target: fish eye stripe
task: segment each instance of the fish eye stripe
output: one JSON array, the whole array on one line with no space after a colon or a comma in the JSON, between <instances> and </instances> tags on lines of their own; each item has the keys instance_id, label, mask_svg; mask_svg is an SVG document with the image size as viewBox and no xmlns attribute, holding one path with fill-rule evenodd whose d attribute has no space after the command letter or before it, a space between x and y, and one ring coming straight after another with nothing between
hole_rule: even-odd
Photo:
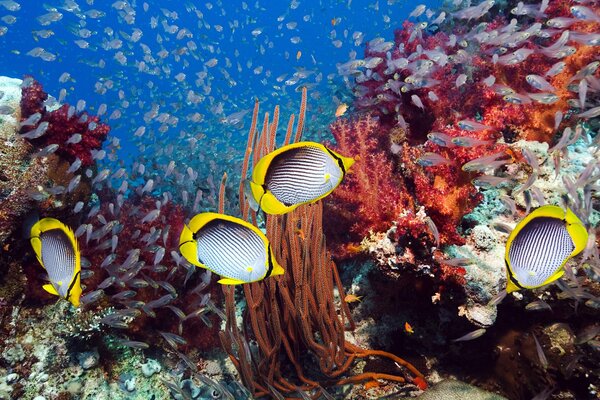
<instances>
[{"instance_id":1,"label":"fish eye stripe","mask_svg":"<svg viewBox=\"0 0 600 400\"><path fill-rule=\"evenodd\" d=\"M331 150L326 147L324 147L331 156L337 161L338 165L342 171L343 175L344 178L346 174L346 172L345 167L344 167L342 159L339 157Z\"/></svg>"},{"instance_id":2,"label":"fish eye stripe","mask_svg":"<svg viewBox=\"0 0 600 400\"><path fill-rule=\"evenodd\" d=\"M71 294L71 292L74 286L77 281L77 277L80 275L81 271L78 271L76 275L74 277L71 283L71 284L68 289L66 295L66 299L69 299Z\"/></svg>"}]
</instances>

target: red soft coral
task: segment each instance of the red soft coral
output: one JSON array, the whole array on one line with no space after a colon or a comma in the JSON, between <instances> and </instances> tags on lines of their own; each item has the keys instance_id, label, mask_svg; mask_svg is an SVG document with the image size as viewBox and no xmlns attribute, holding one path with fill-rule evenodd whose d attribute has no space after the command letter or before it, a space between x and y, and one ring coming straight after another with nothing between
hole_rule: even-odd
<instances>
[{"instance_id":1,"label":"red soft coral","mask_svg":"<svg viewBox=\"0 0 600 400\"><path fill-rule=\"evenodd\" d=\"M110 130L110 125L100 123L99 117L90 115L86 112L76 112L72 106L65 104L53 111L48 111L44 104L48 96L43 90L42 85L34 80L22 88L21 109L22 121L37 113L42 116L38 123L48 122L48 126L43 136L30 140L34 146L41 148L53 144L59 144L56 154L71 162L78 158L82 161L82 166L90 166L95 162L90 151L100 149ZM80 143L66 143L75 133L82 135ZM32 130L32 126L24 126L21 133Z\"/></svg>"},{"instance_id":2,"label":"red soft coral","mask_svg":"<svg viewBox=\"0 0 600 400\"><path fill-rule=\"evenodd\" d=\"M326 204L327 209L325 226L330 228L327 236L335 240L341 235L349 235L344 239L353 242L358 242L370 231L385 231L400 214L405 209L413 210L413 203L404 186L402 179L395 175L392 161L386 148L390 145L383 142L387 138L379 136L380 128L377 120L368 115L350 120L338 120L329 126L336 140L335 149L345 156L354 157L356 161L344 182L333 194L331 199Z\"/></svg>"}]
</instances>

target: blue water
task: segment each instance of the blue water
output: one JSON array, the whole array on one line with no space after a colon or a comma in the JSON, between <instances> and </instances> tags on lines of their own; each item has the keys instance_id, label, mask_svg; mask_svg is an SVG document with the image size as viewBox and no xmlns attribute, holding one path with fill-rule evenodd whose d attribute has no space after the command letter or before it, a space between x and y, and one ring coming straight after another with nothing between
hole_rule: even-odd
<instances>
[{"instance_id":1,"label":"blue water","mask_svg":"<svg viewBox=\"0 0 600 400\"><path fill-rule=\"evenodd\" d=\"M245 116L244 123L233 126L221 123L222 118L234 112L251 108L256 97L265 111L280 103L284 117L297 110L300 97L298 88L305 83L309 88L309 118L321 117L307 128L314 131L324 131L336 108L333 98L349 101L334 65L349 60L349 51L357 51L357 58L361 58L366 41L380 36L392 41L393 32L416 6L413 2L378 1L335 1L265 2L217 1L210 3L187 1L130 1L134 14L131 25L120 16L121 2L78 0L79 11L66 11L63 1L40 2L20 0L21 10L11 12L0 6L0 19L6 16L16 16L16 23L8 24L0 20L0 26L8 26L7 34L0 36L0 74L20 78L29 74L41 82L48 93L57 97L61 88L67 89L66 102L73 104L83 98L91 114L104 102L109 106L104 121L118 108L123 116L109 121L113 135L121 139L122 149L120 157L126 159L137 154L131 140L136 129L145 125L147 133L161 126L155 122L145 124L142 117L154 103L160 105L159 111L178 118L177 125L169 125L169 139L176 140L181 130L189 133L200 132L210 136L242 137L246 133L251 114ZM158 71L151 73L139 72L138 64L144 57L142 44L147 46L155 63L145 62ZM38 46L57 56L52 62L26 54ZM37 18L52 11L60 12L63 18L44 27ZM187 29L192 37L176 38L177 34L166 33L162 23ZM313 73L292 86L284 84L295 72L304 69ZM195 85L196 73L206 71L205 85L210 87L210 93ZM125 35L131 35L134 29L142 30L143 35L137 43L128 42ZM197 47L196 51L175 56L191 39ZM196 104L185 101L189 90L204 97ZM102 45L114 39L123 40L120 48L105 49ZM54 33L45 40L32 32L50 29ZM104 17L94 18L84 14L93 9L106 13ZM89 38L82 38L75 33L83 28L93 31ZM352 36L358 30L365 38L357 46ZM200 122L185 120L192 113L203 114ZM112 86L101 95L95 88L112 82ZM90 47L81 50L75 40L86 40ZM115 59L120 51L128 59L123 65ZM72 78L61 84L59 77L67 71ZM440 1L423 2L434 10ZM204 63L215 58L217 66L207 67ZM168 54L163 60L156 54L164 49ZM180 82L174 77L181 73L187 76ZM151 18L155 18L159 26L151 28ZM227 83L226 75L236 84ZM127 109L122 100L130 102ZM339 39L338 48L332 43Z\"/></svg>"}]
</instances>

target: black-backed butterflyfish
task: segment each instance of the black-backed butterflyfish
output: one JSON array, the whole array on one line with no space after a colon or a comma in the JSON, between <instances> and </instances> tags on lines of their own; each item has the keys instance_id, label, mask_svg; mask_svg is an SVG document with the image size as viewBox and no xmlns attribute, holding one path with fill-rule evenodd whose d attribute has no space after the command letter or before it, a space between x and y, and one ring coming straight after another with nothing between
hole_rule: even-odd
<instances>
[{"instance_id":1,"label":"black-backed butterflyfish","mask_svg":"<svg viewBox=\"0 0 600 400\"><path fill-rule=\"evenodd\" d=\"M184 225L180 238L179 248L182 255L192 264L209 270L223 277L218 282L222 284L233 285L258 281L270 276L280 275L284 274L284 269L277 263L267 237L257 227L239 218L217 213L201 213L192 218L188 225Z\"/></svg>"},{"instance_id":2,"label":"black-backed butterflyfish","mask_svg":"<svg viewBox=\"0 0 600 400\"><path fill-rule=\"evenodd\" d=\"M521 220L510 234L507 241L505 253L505 261L507 269L507 294L522 289L532 289L546 285L560 278L564 273L564 266L568 260L581 252L586 246L588 235L584 225L578 217L569 209L565 210L558 206L546 205L535 210Z\"/></svg>"},{"instance_id":3,"label":"black-backed butterflyfish","mask_svg":"<svg viewBox=\"0 0 600 400\"><path fill-rule=\"evenodd\" d=\"M67 226L55 218L45 218L35 222L30 231L30 242L35 252L37 259L47 272L50 283L43 285L43 289L50 293L64 298L78 308L82 291L80 279L81 269L81 257L77 241L72 230Z\"/></svg>"},{"instance_id":4,"label":"black-backed butterflyfish","mask_svg":"<svg viewBox=\"0 0 600 400\"><path fill-rule=\"evenodd\" d=\"M299 142L284 146L268 154L259 160L253 170L251 180L246 181L246 194L252 208L256 210L261 209L268 214L286 214L300 205L318 201L328 195L339 185L355 160L339 154L319 143L313 142Z\"/></svg>"}]
</instances>

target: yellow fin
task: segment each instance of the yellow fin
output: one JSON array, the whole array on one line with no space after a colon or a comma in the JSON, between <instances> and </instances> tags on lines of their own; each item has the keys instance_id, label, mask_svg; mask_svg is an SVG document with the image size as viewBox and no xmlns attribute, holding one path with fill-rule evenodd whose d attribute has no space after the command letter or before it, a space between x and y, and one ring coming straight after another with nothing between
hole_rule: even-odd
<instances>
[{"instance_id":1,"label":"yellow fin","mask_svg":"<svg viewBox=\"0 0 600 400\"><path fill-rule=\"evenodd\" d=\"M269 190L262 197L260 206L264 212L268 214L272 214L276 215L283 214L290 212L299 206L301 203L290 205L292 206L287 206L279 201Z\"/></svg>"},{"instance_id":2,"label":"yellow fin","mask_svg":"<svg viewBox=\"0 0 600 400\"><path fill-rule=\"evenodd\" d=\"M47 284L43 285L43 289L49 293L55 295L59 296L59 294L56 290L53 285L49 283L50 284Z\"/></svg>"},{"instance_id":3,"label":"yellow fin","mask_svg":"<svg viewBox=\"0 0 600 400\"><path fill-rule=\"evenodd\" d=\"M217 282L223 285L234 285L248 283L243 281L231 278L225 278L221 279Z\"/></svg>"},{"instance_id":4,"label":"yellow fin","mask_svg":"<svg viewBox=\"0 0 600 400\"><path fill-rule=\"evenodd\" d=\"M271 271L271 276L283 275L285 272L285 270L276 262L274 262L274 266L272 272Z\"/></svg>"}]
</instances>

